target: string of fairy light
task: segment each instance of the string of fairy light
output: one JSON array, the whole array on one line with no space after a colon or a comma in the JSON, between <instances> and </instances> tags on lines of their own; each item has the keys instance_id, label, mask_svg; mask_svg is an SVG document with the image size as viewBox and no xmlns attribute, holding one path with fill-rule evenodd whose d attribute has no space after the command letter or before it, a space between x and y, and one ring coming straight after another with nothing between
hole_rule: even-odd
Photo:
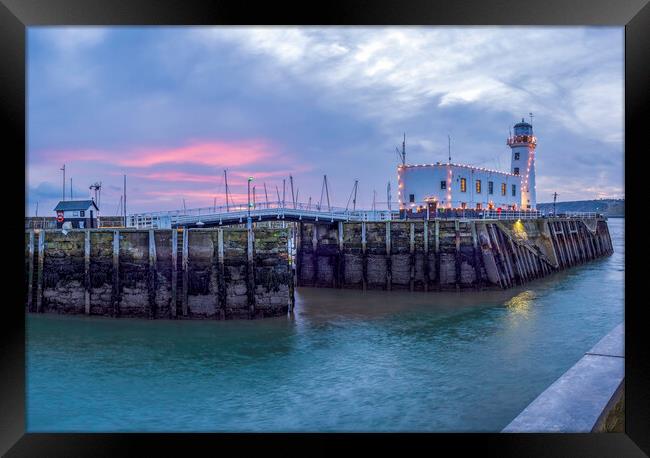
<instances>
[{"instance_id":1,"label":"string of fairy light","mask_svg":"<svg viewBox=\"0 0 650 458\"><path fill-rule=\"evenodd\" d=\"M527 145L529 152L527 160L526 171L521 188L522 192L530 193L529 187L530 173L535 160L536 137L531 135L516 135L508 138L507 142L509 146L514 146L518 143ZM503 176L519 176L519 173L513 173L482 167L478 167L465 164L458 164L446 162L447 169L446 190L446 201L444 206L449 209L453 209L452 193L453 168L456 167L497 174ZM402 193L403 185L400 180L402 172L409 168L432 167L444 165L439 162L434 164L403 164L398 167L398 177L399 187L398 194L401 203L403 195ZM487 203L489 209L493 204L491 198ZM434 196L433 201L437 200ZM416 205L412 202L411 206ZM514 208L518 207L515 203ZM505 194L502 188L502 194ZM502 186L504 188L505 182Z\"/></svg>"}]
</instances>

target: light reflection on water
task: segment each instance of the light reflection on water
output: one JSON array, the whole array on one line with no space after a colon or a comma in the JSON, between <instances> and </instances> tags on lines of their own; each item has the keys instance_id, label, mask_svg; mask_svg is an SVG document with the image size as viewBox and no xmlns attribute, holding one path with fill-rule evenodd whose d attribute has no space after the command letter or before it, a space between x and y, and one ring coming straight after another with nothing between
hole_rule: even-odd
<instances>
[{"instance_id":1,"label":"light reflection on water","mask_svg":"<svg viewBox=\"0 0 650 458\"><path fill-rule=\"evenodd\" d=\"M200 322L45 316L27 317L27 426L29 431L498 431L615 325L623 320L623 220L611 219L610 226L616 252L610 257L507 291L452 293L369 292L298 288L295 315L258 321Z\"/></svg>"}]
</instances>

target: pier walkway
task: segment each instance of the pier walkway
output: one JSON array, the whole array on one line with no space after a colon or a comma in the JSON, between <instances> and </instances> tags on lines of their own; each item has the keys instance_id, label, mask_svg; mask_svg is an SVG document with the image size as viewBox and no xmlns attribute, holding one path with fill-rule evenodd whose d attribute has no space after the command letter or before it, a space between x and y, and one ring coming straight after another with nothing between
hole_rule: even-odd
<instances>
[{"instance_id":1,"label":"pier walkway","mask_svg":"<svg viewBox=\"0 0 650 458\"><path fill-rule=\"evenodd\" d=\"M274 202L253 204L250 208L247 204L230 205L133 214L127 216L127 227L142 229L162 229L176 227L204 227L228 225L245 224L250 216L252 222L272 221L311 222L375 222L400 220L463 219L498 219L510 220L539 218L547 216L538 211L508 211L464 209L438 209L434 212L423 209L419 211L408 210L378 209L364 210L330 206L321 206L317 204L280 202ZM596 214L575 213L558 215L563 217L592 218L600 216ZM395 203L390 207L398 208L399 204Z\"/></svg>"}]
</instances>

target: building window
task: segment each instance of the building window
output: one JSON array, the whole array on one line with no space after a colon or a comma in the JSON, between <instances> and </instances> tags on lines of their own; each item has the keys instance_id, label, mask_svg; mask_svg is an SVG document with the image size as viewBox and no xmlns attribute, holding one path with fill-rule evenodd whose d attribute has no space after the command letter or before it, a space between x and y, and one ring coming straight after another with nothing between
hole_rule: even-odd
<instances>
[{"instance_id":1,"label":"building window","mask_svg":"<svg viewBox=\"0 0 650 458\"><path fill-rule=\"evenodd\" d=\"M491 196L494 192L494 185L493 181L489 181L488 184L488 192Z\"/></svg>"},{"instance_id":2,"label":"building window","mask_svg":"<svg viewBox=\"0 0 650 458\"><path fill-rule=\"evenodd\" d=\"M480 194L481 192L481 180L476 180L476 193Z\"/></svg>"},{"instance_id":3,"label":"building window","mask_svg":"<svg viewBox=\"0 0 650 458\"><path fill-rule=\"evenodd\" d=\"M514 160L519 160L520 158L520 154L519 152L515 152L514 155Z\"/></svg>"},{"instance_id":4,"label":"building window","mask_svg":"<svg viewBox=\"0 0 650 458\"><path fill-rule=\"evenodd\" d=\"M447 185L447 183L444 179L440 184L440 188L441 190L445 190Z\"/></svg>"},{"instance_id":5,"label":"building window","mask_svg":"<svg viewBox=\"0 0 650 458\"><path fill-rule=\"evenodd\" d=\"M501 192L502 196L505 196L506 194L506 183L502 183L501 186Z\"/></svg>"},{"instance_id":6,"label":"building window","mask_svg":"<svg viewBox=\"0 0 650 458\"><path fill-rule=\"evenodd\" d=\"M467 204L464 202L461 203L461 208L464 209L466 209Z\"/></svg>"},{"instance_id":7,"label":"building window","mask_svg":"<svg viewBox=\"0 0 650 458\"><path fill-rule=\"evenodd\" d=\"M516 185L513 184L512 187L512 196L516 196Z\"/></svg>"},{"instance_id":8,"label":"building window","mask_svg":"<svg viewBox=\"0 0 650 458\"><path fill-rule=\"evenodd\" d=\"M73 217L77 217L79 216L79 212L77 211L73 211Z\"/></svg>"},{"instance_id":9,"label":"building window","mask_svg":"<svg viewBox=\"0 0 650 458\"><path fill-rule=\"evenodd\" d=\"M460 178L460 191L462 192L466 192L466 179L464 178Z\"/></svg>"},{"instance_id":10,"label":"building window","mask_svg":"<svg viewBox=\"0 0 650 458\"><path fill-rule=\"evenodd\" d=\"M415 196L414 194L410 194L409 197L409 202L413 203L414 201L415 203Z\"/></svg>"},{"instance_id":11,"label":"building window","mask_svg":"<svg viewBox=\"0 0 650 458\"><path fill-rule=\"evenodd\" d=\"M479 210L483 209L482 208L482 204L481 203L477 203L476 205L476 209Z\"/></svg>"},{"instance_id":12,"label":"building window","mask_svg":"<svg viewBox=\"0 0 650 458\"><path fill-rule=\"evenodd\" d=\"M515 167L514 170L514 175L519 175L519 167Z\"/></svg>"},{"instance_id":13,"label":"building window","mask_svg":"<svg viewBox=\"0 0 650 458\"><path fill-rule=\"evenodd\" d=\"M79 214L80 212L80 217L85 217L85 211L80 211Z\"/></svg>"}]
</instances>

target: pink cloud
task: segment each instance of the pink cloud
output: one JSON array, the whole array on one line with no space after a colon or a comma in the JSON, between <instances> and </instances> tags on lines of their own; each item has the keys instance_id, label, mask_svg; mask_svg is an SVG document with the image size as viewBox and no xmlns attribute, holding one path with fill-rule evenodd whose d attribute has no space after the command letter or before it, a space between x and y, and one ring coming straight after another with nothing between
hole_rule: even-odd
<instances>
[{"instance_id":1,"label":"pink cloud","mask_svg":"<svg viewBox=\"0 0 650 458\"><path fill-rule=\"evenodd\" d=\"M126 158L117 159L117 164L130 167L147 167L167 163L191 163L212 166L230 167L253 163L278 155L267 142L256 140L240 142L206 142L194 143L184 147L157 149L140 149L135 151Z\"/></svg>"},{"instance_id":2,"label":"pink cloud","mask_svg":"<svg viewBox=\"0 0 650 458\"><path fill-rule=\"evenodd\" d=\"M282 159L283 155L268 141L256 139L232 142L222 141L202 141L192 142L186 146L166 148L145 147L119 151L92 149L42 151L37 155L59 162L107 162L117 166L128 167L149 167L161 164L174 164L189 163L207 166L232 167L255 163L262 160L275 160Z\"/></svg>"}]
</instances>

